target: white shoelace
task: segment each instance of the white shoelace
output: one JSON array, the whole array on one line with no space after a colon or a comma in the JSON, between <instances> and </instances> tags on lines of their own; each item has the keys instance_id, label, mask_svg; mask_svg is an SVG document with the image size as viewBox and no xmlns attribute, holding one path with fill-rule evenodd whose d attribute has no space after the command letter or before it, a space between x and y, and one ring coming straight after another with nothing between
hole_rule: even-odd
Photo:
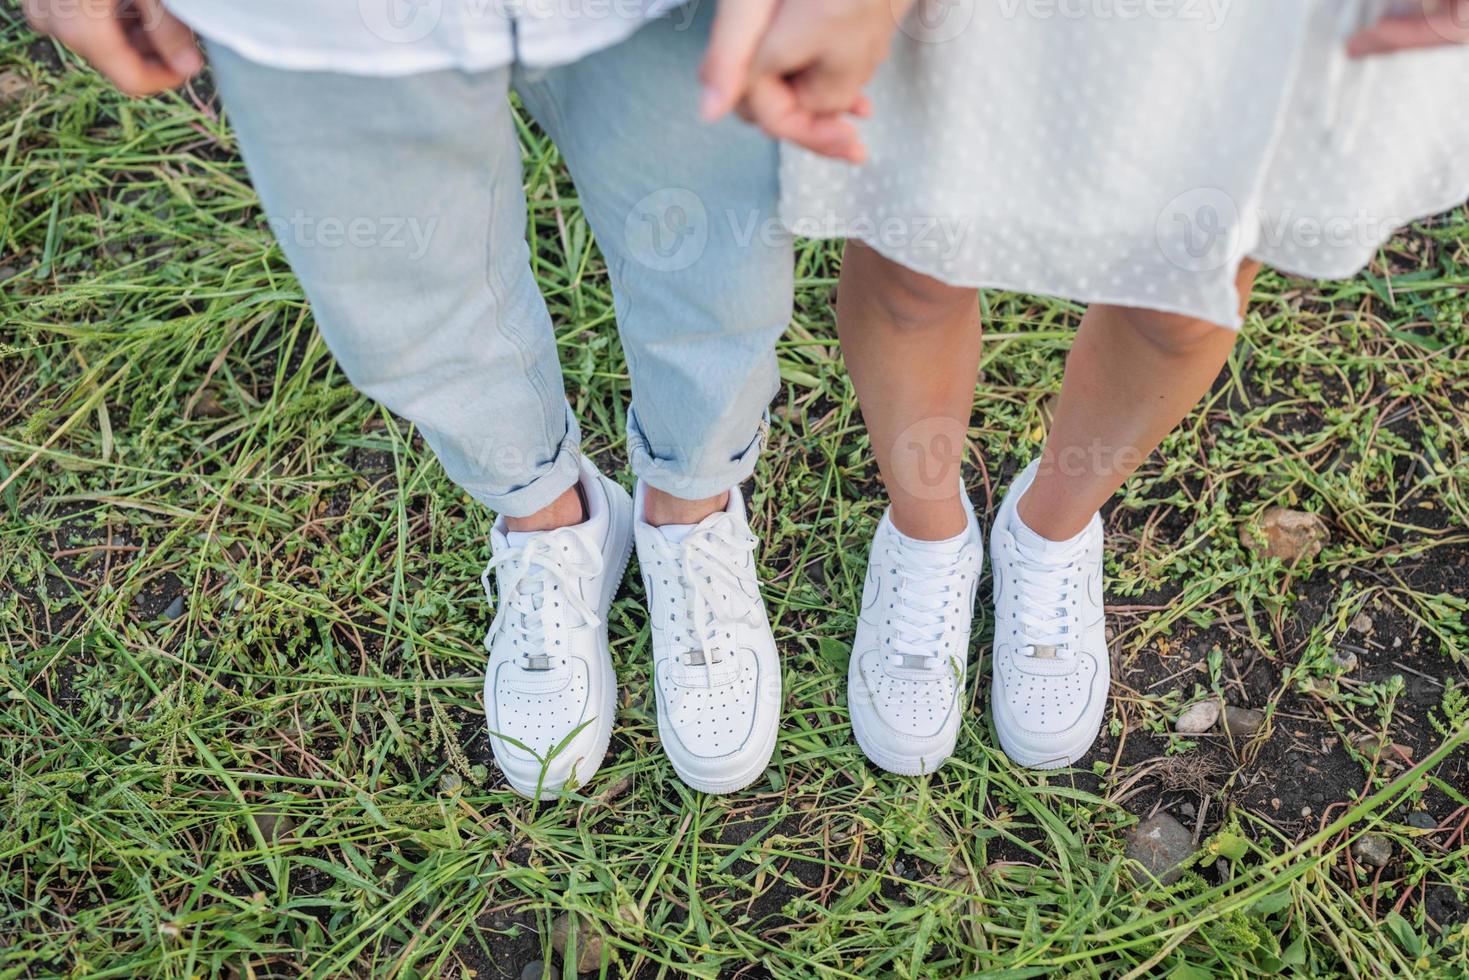
<instances>
[{"instance_id":1,"label":"white shoelace","mask_svg":"<svg viewBox=\"0 0 1469 980\"><path fill-rule=\"evenodd\" d=\"M484 640L487 651L501 631L508 633L523 669L533 671L554 670L556 652L548 648L548 644L562 644L568 625L598 626L600 618L581 596L576 580L600 574L604 558L571 529L558 529L536 535L523 546L512 548L492 558L481 576L488 597L493 600L490 575L495 568L506 568L510 573L501 584L496 614ZM568 623L568 612L578 617L577 623Z\"/></svg>"},{"instance_id":2,"label":"white shoelace","mask_svg":"<svg viewBox=\"0 0 1469 980\"><path fill-rule=\"evenodd\" d=\"M713 683L712 669L734 653L735 640L729 627L738 624L755 625L755 605L744 587L744 557L757 547L756 537L735 518L727 514L717 514L689 532L682 544L681 573L688 590L688 604L676 603L686 614L680 633L687 631L689 649L684 665L691 668L704 667L705 683Z\"/></svg>"},{"instance_id":3,"label":"white shoelace","mask_svg":"<svg viewBox=\"0 0 1469 980\"><path fill-rule=\"evenodd\" d=\"M1015 588L1022 594L1018 607L1022 638L1033 657L1040 659L1073 659L1075 655L1070 643L1076 632L1075 602L1072 593L1080 584L1075 577L1079 570L1078 556L1073 553L1040 556L1029 552L1017 543L1014 549Z\"/></svg>"},{"instance_id":4,"label":"white shoelace","mask_svg":"<svg viewBox=\"0 0 1469 980\"><path fill-rule=\"evenodd\" d=\"M901 658L901 666L910 669L929 669L946 664L939 646L947 629L951 602L964 599L965 591L964 574L966 567L961 554L952 556L947 567L935 567L933 553L915 554L898 546L890 550L898 580L886 619L892 633L887 639L889 652Z\"/></svg>"}]
</instances>

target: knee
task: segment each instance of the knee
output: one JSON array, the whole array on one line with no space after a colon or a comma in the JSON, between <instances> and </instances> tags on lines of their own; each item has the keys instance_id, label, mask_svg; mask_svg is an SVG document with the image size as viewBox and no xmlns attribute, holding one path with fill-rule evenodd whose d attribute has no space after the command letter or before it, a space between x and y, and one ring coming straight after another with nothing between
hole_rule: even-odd
<instances>
[{"instance_id":1,"label":"knee","mask_svg":"<svg viewBox=\"0 0 1469 980\"><path fill-rule=\"evenodd\" d=\"M952 286L881 257L864 246L858 251L848 250L847 266L840 288L858 292L876 307L886 325L897 333L921 332L953 323L954 318L972 310L976 326L978 325L977 292L974 288Z\"/></svg>"},{"instance_id":2,"label":"knee","mask_svg":"<svg viewBox=\"0 0 1469 980\"><path fill-rule=\"evenodd\" d=\"M1163 354L1173 357L1185 358L1200 352L1213 349L1223 342L1232 343L1236 332L1226 327L1190 317L1150 310L1130 308L1116 308L1116 314L1121 325L1148 346Z\"/></svg>"}]
</instances>

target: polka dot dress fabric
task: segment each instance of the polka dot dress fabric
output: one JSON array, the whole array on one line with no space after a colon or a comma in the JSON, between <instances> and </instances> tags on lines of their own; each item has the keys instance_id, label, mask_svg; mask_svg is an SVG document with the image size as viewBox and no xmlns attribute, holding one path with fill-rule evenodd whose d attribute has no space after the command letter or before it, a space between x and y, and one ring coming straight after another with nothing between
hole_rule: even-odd
<instances>
[{"instance_id":1,"label":"polka dot dress fabric","mask_svg":"<svg viewBox=\"0 0 1469 980\"><path fill-rule=\"evenodd\" d=\"M896 262L952 284L1006 289L1180 313L1234 327L1240 324L1233 274L1245 255L1305 278L1342 278L1356 274L1399 227L1469 199L1469 116L1462 103L1469 86L1469 47L1445 47L1362 60L1347 59L1343 39L1381 13L1381 0L920 0L869 90L875 113L862 124L870 159L858 167L787 146L782 151L782 217L797 235L859 238Z\"/></svg>"}]
</instances>

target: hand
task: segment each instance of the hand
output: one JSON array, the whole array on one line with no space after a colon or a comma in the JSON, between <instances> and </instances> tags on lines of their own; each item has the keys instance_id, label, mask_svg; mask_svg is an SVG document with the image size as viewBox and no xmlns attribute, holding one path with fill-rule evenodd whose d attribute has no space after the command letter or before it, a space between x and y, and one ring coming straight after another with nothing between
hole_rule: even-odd
<instances>
[{"instance_id":1,"label":"hand","mask_svg":"<svg viewBox=\"0 0 1469 980\"><path fill-rule=\"evenodd\" d=\"M124 93L134 97L150 95L182 84L201 70L204 63L191 30L165 10L160 0L23 0L27 20L37 32L53 36L86 60Z\"/></svg>"},{"instance_id":2,"label":"hand","mask_svg":"<svg viewBox=\"0 0 1469 980\"><path fill-rule=\"evenodd\" d=\"M734 109L774 137L794 142L824 155L860 162L866 155L855 126L849 117L866 115L871 107L860 91L887 55L894 28L913 0L722 0L700 76L705 88L700 112L711 121Z\"/></svg>"},{"instance_id":3,"label":"hand","mask_svg":"<svg viewBox=\"0 0 1469 980\"><path fill-rule=\"evenodd\" d=\"M1469 0L1421 0L1423 9L1389 14L1376 23L1358 32L1348 40L1348 53L1354 57L1359 57L1447 45L1469 43Z\"/></svg>"}]
</instances>

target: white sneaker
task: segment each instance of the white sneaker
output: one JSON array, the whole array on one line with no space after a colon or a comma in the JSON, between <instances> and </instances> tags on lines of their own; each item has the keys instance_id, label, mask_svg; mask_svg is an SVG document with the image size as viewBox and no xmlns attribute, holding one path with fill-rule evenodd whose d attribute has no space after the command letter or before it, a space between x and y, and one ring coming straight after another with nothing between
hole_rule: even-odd
<instances>
[{"instance_id":1,"label":"white sneaker","mask_svg":"<svg viewBox=\"0 0 1469 980\"><path fill-rule=\"evenodd\" d=\"M582 457L579 482L586 496L588 519L579 525L540 532L506 532L504 518L497 520L491 533L493 556L482 577L489 596L490 574L494 569L498 595L496 614L484 641L488 654L484 698L492 751L512 788L529 798L554 798L566 786L584 784L599 768L609 743L615 710L617 683L609 652L606 619L631 551L632 508L628 493Z\"/></svg>"},{"instance_id":2,"label":"white sneaker","mask_svg":"<svg viewBox=\"0 0 1469 980\"><path fill-rule=\"evenodd\" d=\"M964 501L969 526L959 538L944 542L925 542L902 536L885 513L873 539L848 677L848 707L854 734L866 757L883 769L905 775L934 773L954 751L962 720L969 645L976 590L983 562L981 531L966 494Z\"/></svg>"},{"instance_id":3,"label":"white sneaker","mask_svg":"<svg viewBox=\"0 0 1469 980\"><path fill-rule=\"evenodd\" d=\"M659 733L674 770L691 787L709 793L728 793L744 788L761 776L772 757L780 721L781 695L780 663L758 585L754 560L756 540L749 529L739 488L732 489L726 511L711 515L695 526L654 527L644 522L644 484L639 480L635 500L635 537L650 619Z\"/></svg>"},{"instance_id":4,"label":"white sneaker","mask_svg":"<svg viewBox=\"0 0 1469 980\"><path fill-rule=\"evenodd\" d=\"M1065 543L1047 542L1019 522L1015 507L1033 480L1039 464L1035 460L1016 478L1001 504L991 535L991 562L996 616L992 663L992 712L1001 747L1014 763L1038 769L1059 768L1077 763L1095 742L1106 708L1110 677L1102 593L1103 531L1097 515L1077 538Z\"/></svg>"}]
</instances>

